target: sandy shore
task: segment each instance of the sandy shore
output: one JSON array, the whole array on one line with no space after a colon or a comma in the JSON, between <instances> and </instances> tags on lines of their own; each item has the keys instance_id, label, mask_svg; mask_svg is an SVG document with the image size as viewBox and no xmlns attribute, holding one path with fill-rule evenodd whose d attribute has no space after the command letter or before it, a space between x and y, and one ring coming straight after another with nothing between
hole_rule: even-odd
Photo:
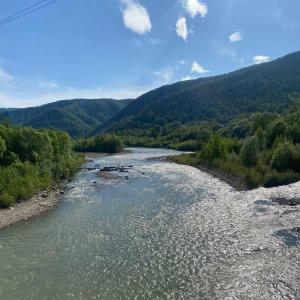
<instances>
[{"instance_id":1,"label":"sandy shore","mask_svg":"<svg viewBox=\"0 0 300 300\"><path fill-rule=\"evenodd\" d=\"M9 208L0 210L0 229L4 228L16 223L38 215L57 206L59 202L61 196L64 192L62 186L55 186L49 191L44 191L35 196L29 200L19 203L15 204Z\"/></svg>"}]
</instances>

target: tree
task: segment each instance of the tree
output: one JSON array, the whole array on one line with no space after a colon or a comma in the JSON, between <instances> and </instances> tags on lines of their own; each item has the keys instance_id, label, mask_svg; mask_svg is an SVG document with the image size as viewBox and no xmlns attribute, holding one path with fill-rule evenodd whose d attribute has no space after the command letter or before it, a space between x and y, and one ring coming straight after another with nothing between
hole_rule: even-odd
<instances>
[{"instance_id":1,"label":"tree","mask_svg":"<svg viewBox=\"0 0 300 300\"><path fill-rule=\"evenodd\" d=\"M284 137L286 133L287 129L287 126L285 122L281 120L279 120L274 123L271 123L271 124L267 131L266 142L266 146L269 148L271 148L275 140L279 137Z\"/></svg>"},{"instance_id":2,"label":"tree","mask_svg":"<svg viewBox=\"0 0 300 300\"><path fill-rule=\"evenodd\" d=\"M278 145L278 146L275 150L272 157L271 164L272 168L276 170L277 171L285 171L289 169L300 172L300 151L299 146L295 146L292 142L286 141L283 143Z\"/></svg>"},{"instance_id":3,"label":"tree","mask_svg":"<svg viewBox=\"0 0 300 300\"><path fill-rule=\"evenodd\" d=\"M6 150L6 145L4 140L0 137L0 159L2 158Z\"/></svg>"},{"instance_id":4,"label":"tree","mask_svg":"<svg viewBox=\"0 0 300 300\"><path fill-rule=\"evenodd\" d=\"M204 153L204 158L209 159L207 160L211 161L217 158L221 158L225 156L226 150L224 143L222 143L222 138L218 135L213 135L210 139L208 143L205 148Z\"/></svg>"},{"instance_id":5,"label":"tree","mask_svg":"<svg viewBox=\"0 0 300 300\"><path fill-rule=\"evenodd\" d=\"M258 142L256 137L251 137L246 140L241 150L241 160L244 165L248 167L255 166L257 162L258 154Z\"/></svg>"}]
</instances>

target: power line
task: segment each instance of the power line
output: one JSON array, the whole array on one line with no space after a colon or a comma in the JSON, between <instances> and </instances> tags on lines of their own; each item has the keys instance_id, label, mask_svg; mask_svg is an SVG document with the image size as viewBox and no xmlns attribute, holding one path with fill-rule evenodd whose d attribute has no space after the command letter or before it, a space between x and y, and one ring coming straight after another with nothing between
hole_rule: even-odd
<instances>
[{"instance_id":1,"label":"power line","mask_svg":"<svg viewBox=\"0 0 300 300\"><path fill-rule=\"evenodd\" d=\"M46 1L48 1L50 0L42 0L44 1L39 1L39 2L30 6L4 19L0 20L0 26L1 26L7 23L18 19L26 15L39 10L43 8L53 4L59 1L60 0L53 0L49 2ZM47 2L43 5L39 5L45 2Z\"/></svg>"},{"instance_id":2,"label":"power line","mask_svg":"<svg viewBox=\"0 0 300 300\"><path fill-rule=\"evenodd\" d=\"M40 1L26 8L21 10L22 11L17 11L19 12L15 13L4 19L0 20L0 24L1 23L8 20L9 19L17 16L22 13L26 12L26 11L31 9L45 2L50 1L48 0L44 0Z\"/></svg>"}]
</instances>

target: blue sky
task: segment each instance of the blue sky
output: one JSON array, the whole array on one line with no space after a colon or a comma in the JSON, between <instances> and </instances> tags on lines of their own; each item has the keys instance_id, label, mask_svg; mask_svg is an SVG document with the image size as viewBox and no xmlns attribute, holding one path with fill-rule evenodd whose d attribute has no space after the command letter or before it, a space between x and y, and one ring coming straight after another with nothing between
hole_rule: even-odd
<instances>
[{"instance_id":1,"label":"blue sky","mask_svg":"<svg viewBox=\"0 0 300 300\"><path fill-rule=\"evenodd\" d=\"M21 107L37 105L57 100L83 97L88 98L110 97L119 99L137 96L158 86L186 79L215 75L270 60L300 49L300 0L140 0L60 0L52 5L12 22L0 26L0 107ZM0 0L0 18L3 19L16 12L37 2L37 0Z\"/></svg>"}]
</instances>

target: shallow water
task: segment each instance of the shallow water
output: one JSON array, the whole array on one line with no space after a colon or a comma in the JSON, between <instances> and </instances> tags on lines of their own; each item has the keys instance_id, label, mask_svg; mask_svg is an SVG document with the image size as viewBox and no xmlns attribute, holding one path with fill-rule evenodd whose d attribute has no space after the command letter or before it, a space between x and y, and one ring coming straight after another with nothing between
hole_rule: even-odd
<instances>
[{"instance_id":1,"label":"shallow water","mask_svg":"<svg viewBox=\"0 0 300 300\"><path fill-rule=\"evenodd\" d=\"M0 232L0 299L10 300L73 299L300 299L300 253L299 234L293 228L300 227L299 208L278 206L268 200L275 195L300 195L300 183L276 189L260 189L248 192L237 192L225 183L191 167L146 159L177 153L173 151L150 149L132 149L132 153L96 159L87 166L135 166L126 173L115 172L118 178L111 180L96 176L98 171L81 172L62 200L59 208L27 221L15 225Z\"/></svg>"}]
</instances>

